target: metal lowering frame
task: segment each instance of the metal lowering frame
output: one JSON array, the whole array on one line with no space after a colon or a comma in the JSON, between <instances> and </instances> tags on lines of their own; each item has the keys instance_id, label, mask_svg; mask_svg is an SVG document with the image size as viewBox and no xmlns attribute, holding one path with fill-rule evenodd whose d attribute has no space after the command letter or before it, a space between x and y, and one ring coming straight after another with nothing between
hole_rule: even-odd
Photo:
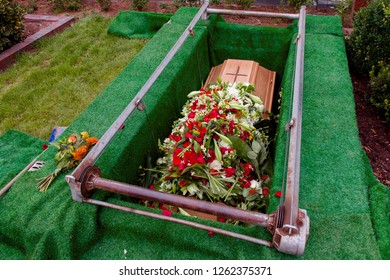
<instances>
[{"instance_id":1,"label":"metal lowering frame","mask_svg":"<svg viewBox=\"0 0 390 280\"><path fill-rule=\"evenodd\" d=\"M309 232L309 218L306 211L299 208L300 147L301 139L302 101L305 30L306 8L302 7L299 14L283 14L248 11L233 11L208 8L208 0L206 0L186 29L166 56L134 98L105 133L72 174L65 176L72 192L72 197L75 201L88 203L112 208L123 211L186 225L267 246L274 247L281 252L294 255L303 255ZM276 17L292 19L298 19L298 34L296 41L295 75L291 117L286 129L288 136L287 144L288 164L285 171L287 176L280 205L275 213L266 214L239 209L222 204L192 199L185 197L161 192L134 185L119 182L107 179L101 177L100 169L94 165L98 158L114 137L119 128L136 108L142 109L142 99L174 56L189 35L193 33L193 28L200 19L206 20L209 14L224 14L245 15L265 17ZM155 201L236 220L267 228L273 235L272 241L263 240L214 227L173 217L166 216L132 208L92 199L91 195L95 188L150 201Z\"/></svg>"}]
</instances>

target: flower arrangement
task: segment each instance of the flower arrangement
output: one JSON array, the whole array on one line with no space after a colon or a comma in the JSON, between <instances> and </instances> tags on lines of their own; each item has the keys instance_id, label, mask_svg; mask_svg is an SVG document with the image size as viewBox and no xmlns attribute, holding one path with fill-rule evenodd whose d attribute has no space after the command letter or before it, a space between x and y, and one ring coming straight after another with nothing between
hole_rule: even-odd
<instances>
[{"instance_id":1,"label":"flower arrangement","mask_svg":"<svg viewBox=\"0 0 390 280\"><path fill-rule=\"evenodd\" d=\"M187 96L190 98L184 106L182 112L183 117L174 122L171 134L163 142L159 142L159 147L163 154L157 161L157 167L148 170L152 173L152 184L148 187L165 192L190 196L215 202L223 202L228 205L248 210L264 210L267 202L271 180L272 164L268 148L271 140L265 128L258 128L258 124L264 121L262 116L265 109L260 98L252 94L254 85L238 83L231 84L219 82L211 85L207 88L192 92Z\"/></svg>"},{"instance_id":2,"label":"flower arrangement","mask_svg":"<svg viewBox=\"0 0 390 280\"><path fill-rule=\"evenodd\" d=\"M74 134L68 137L66 137L56 142L52 143L58 150L55 156L56 164L56 169L52 173L45 177L41 178L37 186L37 189L42 192L45 192L56 177L62 172L66 172L78 165L81 161L87 154L92 147L98 142L98 138L94 137L90 137L88 132L84 131L78 135Z\"/></svg>"}]
</instances>

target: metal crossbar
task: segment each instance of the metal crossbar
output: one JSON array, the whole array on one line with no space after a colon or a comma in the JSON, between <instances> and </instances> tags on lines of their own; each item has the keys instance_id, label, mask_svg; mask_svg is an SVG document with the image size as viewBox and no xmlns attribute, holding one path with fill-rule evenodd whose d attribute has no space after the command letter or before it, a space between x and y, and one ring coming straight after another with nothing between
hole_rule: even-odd
<instances>
[{"instance_id":1,"label":"metal crossbar","mask_svg":"<svg viewBox=\"0 0 390 280\"><path fill-rule=\"evenodd\" d=\"M203 5L174 45L144 85L124 110L71 175L67 175L66 179L72 191L72 198L76 201L94 204L141 215L174 222L226 235L267 246L272 246L282 252L295 255L303 254L309 230L309 219L305 210L299 209L299 183L302 98L303 82L303 72L305 21L306 14L305 7L302 7L299 15L293 14L281 14L262 12L219 10L207 8L209 4L207 0ZM287 184L284 203L274 214L265 214L237 209L229 206L191 199L182 196L164 193L132 185L101 178L100 169L94 164L116 134L119 128L136 108L140 106L142 99L180 48L186 39L193 31L194 27L200 18L206 19L209 13L220 14L242 14L256 16L276 17L298 19L298 40L296 56L293 107L290 132ZM267 241L204 225L200 223L195 223L138 210L132 208L90 199L91 194L96 188L133 197L166 203L171 205L213 214L242 221L266 228L273 234L273 241Z\"/></svg>"}]
</instances>

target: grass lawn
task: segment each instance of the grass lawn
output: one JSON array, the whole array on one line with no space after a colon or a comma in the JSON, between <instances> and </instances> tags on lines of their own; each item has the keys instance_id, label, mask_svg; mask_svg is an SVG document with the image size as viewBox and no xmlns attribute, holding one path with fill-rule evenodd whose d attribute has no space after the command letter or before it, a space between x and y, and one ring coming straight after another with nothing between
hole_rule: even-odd
<instances>
[{"instance_id":1,"label":"grass lawn","mask_svg":"<svg viewBox=\"0 0 390 280\"><path fill-rule=\"evenodd\" d=\"M43 139L48 139L54 126L68 126L105 87L110 83L144 46L147 41L136 39L131 40L108 35L106 31L112 19L97 15L91 15L83 18L62 33L50 38L43 39L37 44L35 53L27 53L21 56L13 66L4 72L0 72L0 135L10 129L17 129Z\"/></svg>"}]
</instances>

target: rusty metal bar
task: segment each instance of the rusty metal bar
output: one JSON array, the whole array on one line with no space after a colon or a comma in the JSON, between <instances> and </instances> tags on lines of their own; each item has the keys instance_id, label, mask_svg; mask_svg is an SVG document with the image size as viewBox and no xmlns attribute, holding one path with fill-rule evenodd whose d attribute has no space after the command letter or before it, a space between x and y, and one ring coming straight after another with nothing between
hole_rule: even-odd
<instances>
[{"instance_id":1,"label":"rusty metal bar","mask_svg":"<svg viewBox=\"0 0 390 280\"><path fill-rule=\"evenodd\" d=\"M128 196L147 200L160 202L164 204L170 205L193 210L235 220L238 220L247 223L257 225L263 227L267 227L268 223L269 215L257 212L249 211L228 206L221 203L214 203L190 198L153 190L135 185L127 184L103 178L99 176L92 176L87 183L89 190L98 189L104 190Z\"/></svg>"},{"instance_id":2,"label":"rusty metal bar","mask_svg":"<svg viewBox=\"0 0 390 280\"><path fill-rule=\"evenodd\" d=\"M290 122L291 126L289 131L290 137L288 160L287 181L284 204L284 213L283 226L287 229L290 234L298 231L299 195L300 171L301 132L302 124L302 105L304 60L305 27L305 20L306 12L305 7L301 7L298 26L297 49L295 67L295 74L293 98L291 121Z\"/></svg>"},{"instance_id":3,"label":"rusty metal bar","mask_svg":"<svg viewBox=\"0 0 390 280\"><path fill-rule=\"evenodd\" d=\"M202 224L190 221L180 219L169 216L165 216L160 214L140 210L120 205L114 204L92 199L84 199L83 202L111 208L122 211L162 220L176 223L189 226L203 230L210 231L219 234L236 238L257 244L272 247L272 242L256 238L241 234Z\"/></svg>"}]
</instances>

